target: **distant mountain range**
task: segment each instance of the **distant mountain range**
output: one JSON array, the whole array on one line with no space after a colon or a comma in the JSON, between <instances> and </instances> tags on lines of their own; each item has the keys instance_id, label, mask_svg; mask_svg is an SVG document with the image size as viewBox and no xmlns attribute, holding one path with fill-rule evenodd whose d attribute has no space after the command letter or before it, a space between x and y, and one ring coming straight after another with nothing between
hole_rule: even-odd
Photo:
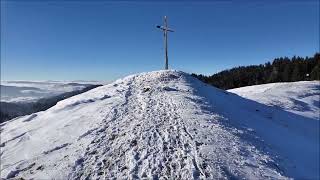
<instances>
[{"instance_id":1,"label":"distant mountain range","mask_svg":"<svg viewBox=\"0 0 320 180\"><path fill-rule=\"evenodd\" d=\"M40 111L46 110L54 105L59 101L64 99L87 91L101 85L83 84L71 82L70 83L56 82L44 82L22 81L2 81L0 86L1 90L1 98L0 123L16 117L25 115Z\"/></svg>"}]
</instances>

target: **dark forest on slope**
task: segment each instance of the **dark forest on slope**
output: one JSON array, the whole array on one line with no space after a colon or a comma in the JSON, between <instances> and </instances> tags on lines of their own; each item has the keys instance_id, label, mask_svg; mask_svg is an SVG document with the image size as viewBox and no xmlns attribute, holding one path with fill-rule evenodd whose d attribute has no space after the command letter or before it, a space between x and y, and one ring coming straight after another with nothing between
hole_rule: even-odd
<instances>
[{"instance_id":1,"label":"dark forest on slope","mask_svg":"<svg viewBox=\"0 0 320 180\"><path fill-rule=\"evenodd\" d=\"M310 80L320 80L320 53L316 53L313 57L303 57L295 56L291 58L285 57L277 58L272 61L274 62L267 62L267 63L258 65L242 66L237 67L219 72L210 76L206 76L201 74L191 74L195 77L206 83L222 89L229 89L241 87L268 83L281 82L307 81Z\"/></svg>"}]
</instances>

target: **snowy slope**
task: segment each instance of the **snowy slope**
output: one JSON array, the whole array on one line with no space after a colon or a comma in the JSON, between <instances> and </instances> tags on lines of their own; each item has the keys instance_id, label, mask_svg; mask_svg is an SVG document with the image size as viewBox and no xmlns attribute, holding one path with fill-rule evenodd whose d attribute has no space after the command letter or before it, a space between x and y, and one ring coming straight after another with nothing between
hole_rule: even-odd
<instances>
[{"instance_id":1,"label":"snowy slope","mask_svg":"<svg viewBox=\"0 0 320 180\"><path fill-rule=\"evenodd\" d=\"M311 120L305 117L261 104L204 84L196 79L185 73L177 71L157 71L129 76L112 83L62 101L46 111L15 119L5 123L1 124L1 178L8 178L19 177L41 179L83 179L136 178L157 179L162 178L199 179L230 179L235 178L264 179L308 178L319 179L319 121Z\"/></svg>"},{"instance_id":2,"label":"snowy slope","mask_svg":"<svg viewBox=\"0 0 320 180\"><path fill-rule=\"evenodd\" d=\"M230 92L235 93L243 97L271 106L278 107L290 112L303 116L319 120L320 112L320 81L299 81L301 82L279 83L273 83L260 85L250 86L228 90Z\"/></svg>"}]
</instances>

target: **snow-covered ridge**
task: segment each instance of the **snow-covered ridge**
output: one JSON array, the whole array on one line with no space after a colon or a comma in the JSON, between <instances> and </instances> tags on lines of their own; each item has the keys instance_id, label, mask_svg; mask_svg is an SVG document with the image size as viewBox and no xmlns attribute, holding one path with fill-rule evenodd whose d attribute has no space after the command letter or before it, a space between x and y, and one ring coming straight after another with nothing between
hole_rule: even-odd
<instances>
[{"instance_id":1,"label":"snow-covered ridge","mask_svg":"<svg viewBox=\"0 0 320 180\"><path fill-rule=\"evenodd\" d=\"M12 120L1 125L1 178L70 179L83 179L136 178L157 179L162 178L187 179L228 179L232 178L263 179L310 178L319 179L319 122L296 114L255 102L205 84L183 72L177 71L156 71L129 76L104 86L96 88L85 93L61 101L55 106L45 111Z\"/></svg>"},{"instance_id":2,"label":"snow-covered ridge","mask_svg":"<svg viewBox=\"0 0 320 180\"><path fill-rule=\"evenodd\" d=\"M278 107L290 112L318 120L320 119L320 81L299 81L301 82L279 83L274 83L259 85L238 88L227 90L230 92L238 94L240 96L271 106Z\"/></svg>"}]
</instances>

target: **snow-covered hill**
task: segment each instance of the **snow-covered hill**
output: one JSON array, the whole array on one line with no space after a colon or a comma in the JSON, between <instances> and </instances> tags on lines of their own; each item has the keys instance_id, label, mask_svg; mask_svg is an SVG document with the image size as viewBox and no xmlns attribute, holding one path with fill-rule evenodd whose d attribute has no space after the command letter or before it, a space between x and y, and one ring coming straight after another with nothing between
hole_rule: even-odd
<instances>
[{"instance_id":1,"label":"snow-covered hill","mask_svg":"<svg viewBox=\"0 0 320 180\"><path fill-rule=\"evenodd\" d=\"M284 179L292 177L300 179L319 179L319 121L252 101L205 84L185 73L177 71L159 71L129 76L112 83L62 101L55 106L45 111L12 120L1 124L1 178L68 179L87 179L132 178L161 179L166 177L176 179L231 179L235 178L258 179Z\"/></svg>"},{"instance_id":2,"label":"snow-covered hill","mask_svg":"<svg viewBox=\"0 0 320 180\"><path fill-rule=\"evenodd\" d=\"M320 81L299 81L301 82L279 83L273 83L260 85L250 86L228 90L230 92L235 93L241 96L270 106L274 106L296 114L319 120L320 116Z\"/></svg>"}]
</instances>

